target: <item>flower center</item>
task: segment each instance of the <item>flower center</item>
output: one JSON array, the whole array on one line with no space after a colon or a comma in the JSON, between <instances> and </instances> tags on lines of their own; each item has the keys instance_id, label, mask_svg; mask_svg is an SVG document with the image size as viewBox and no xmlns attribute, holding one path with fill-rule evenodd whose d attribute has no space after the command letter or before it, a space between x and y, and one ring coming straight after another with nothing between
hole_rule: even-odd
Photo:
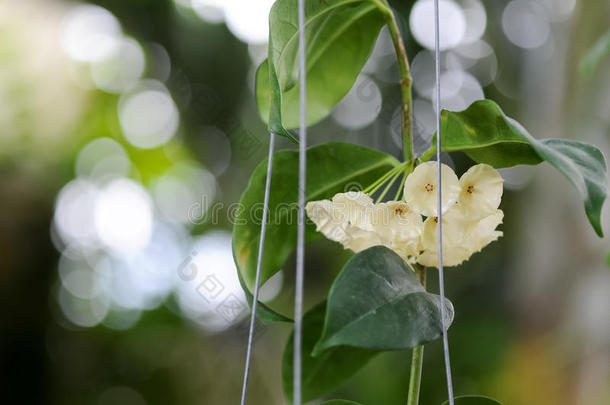
<instances>
[{"instance_id":1,"label":"flower center","mask_svg":"<svg viewBox=\"0 0 610 405\"><path fill-rule=\"evenodd\" d=\"M424 188L428 192L430 192L434 190L434 185L429 183L427 183Z\"/></svg>"},{"instance_id":2,"label":"flower center","mask_svg":"<svg viewBox=\"0 0 610 405\"><path fill-rule=\"evenodd\" d=\"M474 186L473 185L469 185L466 190L469 194L472 194L474 190Z\"/></svg>"},{"instance_id":3,"label":"flower center","mask_svg":"<svg viewBox=\"0 0 610 405\"><path fill-rule=\"evenodd\" d=\"M405 211L403 207L398 207L394 209L394 213L397 215L402 216L404 213L405 215Z\"/></svg>"}]
</instances>

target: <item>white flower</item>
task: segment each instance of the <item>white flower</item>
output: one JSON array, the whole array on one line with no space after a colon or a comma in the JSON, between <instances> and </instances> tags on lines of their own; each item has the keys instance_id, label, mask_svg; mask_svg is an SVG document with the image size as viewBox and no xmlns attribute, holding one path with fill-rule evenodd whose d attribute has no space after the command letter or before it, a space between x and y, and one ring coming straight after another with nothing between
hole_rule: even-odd
<instances>
[{"instance_id":1,"label":"white flower","mask_svg":"<svg viewBox=\"0 0 610 405\"><path fill-rule=\"evenodd\" d=\"M434 216L438 215L438 171L436 162L425 162L416 167L414 171L407 177L404 187L404 199L414 211L425 216ZM446 212L456 202L461 190L457 176L449 166L441 163L442 189L442 213Z\"/></svg>"},{"instance_id":2,"label":"white flower","mask_svg":"<svg viewBox=\"0 0 610 405\"><path fill-rule=\"evenodd\" d=\"M492 214L480 220L470 224L465 234L465 244L473 253L480 252L483 248L503 235L502 231L496 231L497 226L501 224L503 219L504 214L501 210L497 210Z\"/></svg>"},{"instance_id":3,"label":"white flower","mask_svg":"<svg viewBox=\"0 0 610 405\"><path fill-rule=\"evenodd\" d=\"M345 247L356 252L381 244L381 239L373 230L371 223L371 216L373 209L373 201L369 196L361 192L349 192L337 194L333 197L332 201L326 200L309 202L305 207L308 215L316 225L318 231L324 234L327 238L340 243Z\"/></svg>"},{"instance_id":4,"label":"white flower","mask_svg":"<svg viewBox=\"0 0 610 405\"><path fill-rule=\"evenodd\" d=\"M470 250L463 245L465 235L467 227L467 223L460 218L454 210L449 210L443 217L443 241L443 264L446 266L455 266L460 264L469 258L471 254ZM438 218L430 216L425 220L422 238L422 245L423 251L417 260L421 265L432 267L438 267Z\"/></svg>"},{"instance_id":5,"label":"white flower","mask_svg":"<svg viewBox=\"0 0 610 405\"><path fill-rule=\"evenodd\" d=\"M460 211L462 217L470 219L478 219L486 217L494 213L498 208L500 204L503 191L503 179L494 168L486 164L479 164L471 167L460 179L459 183L461 190L456 206Z\"/></svg>"},{"instance_id":6,"label":"white flower","mask_svg":"<svg viewBox=\"0 0 610 405\"><path fill-rule=\"evenodd\" d=\"M423 229L423 224L422 217L418 214L412 211L406 203L399 201L391 201L375 205L372 217L372 224L375 231L381 238L384 245L394 250L406 260L408 256L414 256L418 254L420 249L420 239Z\"/></svg>"},{"instance_id":7,"label":"white flower","mask_svg":"<svg viewBox=\"0 0 610 405\"><path fill-rule=\"evenodd\" d=\"M502 223L503 215L502 210L497 210L491 215L479 220L468 220L461 217L459 210L450 209L443 217L443 264L448 267L458 265L469 259L472 254L479 252L487 245L502 236L502 232L495 230L498 225ZM438 226L436 217L430 217L425 221L422 242L423 251L416 261L423 265L433 267L438 267Z\"/></svg>"},{"instance_id":8,"label":"white flower","mask_svg":"<svg viewBox=\"0 0 610 405\"><path fill-rule=\"evenodd\" d=\"M342 243L346 240L347 236L346 228L347 226L347 222L340 219L337 211L330 200L326 200L307 202L306 209L307 214L316 225L316 229L320 232L327 238L334 241Z\"/></svg>"},{"instance_id":9,"label":"white flower","mask_svg":"<svg viewBox=\"0 0 610 405\"><path fill-rule=\"evenodd\" d=\"M468 259L472 254L465 248L460 246L452 247L443 246L443 265L447 267L455 266L459 265ZM438 262L439 260L437 251L424 251L417 259L417 263L427 267L438 267Z\"/></svg>"},{"instance_id":10,"label":"white flower","mask_svg":"<svg viewBox=\"0 0 610 405\"><path fill-rule=\"evenodd\" d=\"M384 244L378 234L372 231L365 230L356 226L351 226L346 229L347 237L342 243L344 247L353 251L356 253L374 246L380 245Z\"/></svg>"},{"instance_id":11,"label":"white flower","mask_svg":"<svg viewBox=\"0 0 610 405\"><path fill-rule=\"evenodd\" d=\"M307 213L317 226L317 230L333 241L339 242L346 248L358 252L377 245L383 245L393 250L406 261L432 267L438 267L437 166L435 162L426 162L417 167L407 178L404 187L405 201L391 201L375 204L369 196L361 192L350 192L337 194L330 200L308 202L306 207ZM483 163L472 167L458 180L453 170L442 164L443 222L443 264L448 267L459 265L503 234L495 229L503 221L503 212L498 209L502 194L502 179L494 168ZM427 217L424 222L422 215Z\"/></svg>"},{"instance_id":12,"label":"white flower","mask_svg":"<svg viewBox=\"0 0 610 405\"><path fill-rule=\"evenodd\" d=\"M362 192L349 191L349 192L336 194L332 199L332 203L341 221L346 222L348 225L357 226L363 229L371 229L370 224L370 216L372 212L374 203L370 196Z\"/></svg>"},{"instance_id":13,"label":"white flower","mask_svg":"<svg viewBox=\"0 0 610 405\"><path fill-rule=\"evenodd\" d=\"M442 216L443 226L443 246L459 246L463 241L467 226L468 223L460 218L455 211L451 210ZM422 239L422 246L424 250L437 250L438 242L438 217L434 216L432 217L428 217L424 223Z\"/></svg>"},{"instance_id":14,"label":"white flower","mask_svg":"<svg viewBox=\"0 0 610 405\"><path fill-rule=\"evenodd\" d=\"M410 210L406 203L399 201L392 201L374 205L370 197L362 193L356 192L336 194L331 201L327 200L310 202L306 206L308 216L316 223L318 231L322 233L329 239L339 242L346 248L358 252L373 246L382 245L392 249L406 260L411 256L416 256L421 249L420 244L423 222L420 215Z\"/></svg>"}]
</instances>

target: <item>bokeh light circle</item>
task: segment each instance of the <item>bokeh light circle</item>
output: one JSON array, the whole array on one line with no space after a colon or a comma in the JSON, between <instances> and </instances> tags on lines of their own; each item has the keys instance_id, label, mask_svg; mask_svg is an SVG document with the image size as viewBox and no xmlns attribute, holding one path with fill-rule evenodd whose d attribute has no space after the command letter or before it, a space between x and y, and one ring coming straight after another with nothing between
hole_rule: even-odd
<instances>
[{"instance_id":1,"label":"bokeh light circle","mask_svg":"<svg viewBox=\"0 0 610 405\"><path fill-rule=\"evenodd\" d=\"M101 137L93 140L83 147L78 154L75 165L75 172L78 177L100 180L111 178L127 176L131 167L131 163L125 149L117 142L111 138Z\"/></svg>"},{"instance_id":2,"label":"bokeh light circle","mask_svg":"<svg viewBox=\"0 0 610 405\"><path fill-rule=\"evenodd\" d=\"M91 77L96 86L100 89L110 93L119 93L131 86L139 80L143 73L145 68L145 55L143 49L137 41L131 38L122 38L118 44L108 56L100 61L96 62L91 65Z\"/></svg>"},{"instance_id":3,"label":"bokeh light circle","mask_svg":"<svg viewBox=\"0 0 610 405\"><path fill-rule=\"evenodd\" d=\"M118 107L120 124L126 139L134 146L145 149L158 147L164 144L175 135L179 124L179 115L178 110L170 94L162 83L154 80L148 80L141 83L126 93L122 95Z\"/></svg>"},{"instance_id":4,"label":"bokeh light circle","mask_svg":"<svg viewBox=\"0 0 610 405\"><path fill-rule=\"evenodd\" d=\"M97 235L104 245L112 252L122 254L133 254L145 247L151 238L153 213L151 200L147 192L140 184L128 179L115 179L101 189L95 204L94 219L94 225Z\"/></svg>"},{"instance_id":5,"label":"bokeh light circle","mask_svg":"<svg viewBox=\"0 0 610 405\"><path fill-rule=\"evenodd\" d=\"M520 47L528 49L537 48L543 45L548 39L550 35L550 26L547 14L543 7L534 2L525 0L512 0L505 8L502 14L502 25L504 33L511 42Z\"/></svg>"},{"instance_id":6,"label":"bokeh light circle","mask_svg":"<svg viewBox=\"0 0 610 405\"><path fill-rule=\"evenodd\" d=\"M450 49L458 45L462 40L466 33L466 18L463 10L458 4L451 0L439 0L439 13L440 25L439 50L445 50ZM435 43L434 4L433 0L418 0L412 8L409 20L411 32L418 43L428 49L435 49Z\"/></svg>"},{"instance_id":7,"label":"bokeh light circle","mask_svg":"<svg viewBox=\"0 0 610 405\"><path fill-rule=\"evenodd\" d=\"M65 15L60 36L60 41L63 49L72 59L82 62L94 62L102 60L112 53L118 45L118 41L122 35L122 32L120 24L114 15L107 10L101 7L93 5L79 5L74 7Z\"/></svg>"},{"instance_id":8,"label":"bokeh light circle","mask_svg":"<svg viewBox=\"0 0 610 405\"><path fill-rule=\"evenodd\" d=\"M370 124L376 119L380 112L382 103L382 98L380 89L374 81L366 75L360 75L352 88L344 98L335 108L332 113L334 120L344 127L351 129L358 129L363 128Z\"/></svg>"},{"instance_id":9,"label":"bokeh light circle","mask_svg":"<svg viewBox=\"0 0 610 405\"><path fill-rule=\"evenodd\" d=\"M96 203L99 193L97 186L89 181L80 179L77 179L70 182L63 187L58 196L56 202L54 218L54 224L61 239L66 245L74 245L81 249L91 250L97 246L97 236L94 229L93 222L93 215Z\"/></svg>"},{"instance_id":10,"label":"bokeh light circle","mask_svg":"<svg viewBox=\"0 0 610 405\"><path fill-rule=\"evenodd\" d=\"M267 43L269 35L269 13L275 0L224 0L224 6L225 22L230 31L238 38L244 42L258 44Z\"/></svg>"}]
</instances>

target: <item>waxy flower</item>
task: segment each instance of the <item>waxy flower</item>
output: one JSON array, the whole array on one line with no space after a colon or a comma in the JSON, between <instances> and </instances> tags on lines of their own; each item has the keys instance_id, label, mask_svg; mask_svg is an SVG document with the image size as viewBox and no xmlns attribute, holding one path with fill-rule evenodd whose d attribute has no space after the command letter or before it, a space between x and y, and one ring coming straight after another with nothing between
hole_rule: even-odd
<instances>
[{"instance_id":1,"label":"waxy flower","mask_svg":"<svg viewBox=\"0 0 610 405\"><path fill-rule=\"evenodd\" d=\"M317 226L317 230L330 239L341 243L345 248L358 252L376 245L383 245L394 250L406 260L411 256L418 255L423 222L421 216L411 211L405 202L398 201L376 204L365 194L360 192L349 192L335 195L331 201L327 200L309 202L306 207L307 213Z\"/></svg>"},{"instance_id":2,"label":"waxy flower","mask_svg":"<svg viewBox=\"0 0 610 405\"><path fill-rule=\"evenodd\" d=\"M503 190L503 179L494 168L486 164L479 164L472 167L460 177L459 183L461 190L458 198L456 207L463 218L473 219L479 219L493 214L498 208L500 204Z\"/></svg>"},{"instance_id":3,"label":"waxy flower","mask_svg":"<svg viewBox=\"0 0 610 405\"><path fill-rule=\"evenodd\" d=\"M500 231L496 231L497 226L501 224L504 216L503 212L498 209L493 214L475 222L471 223L466 231L465 238L466 246L470 249L472 253L479 252L490 243L496 240L504 234Z\"/></svg>"},{"instance_id":4,"label":"waxy flower","mask_svg":"<svg viewBox=\"0 0 610 405\"><path fill-rule=\"evenodd\" d=\"M353 225L365 229L370 229L369 223L373 205L373 201L370 196L362 192L349 191L349 192L336 194L332 199L332 204L335 209L337 215L341 216L341 222L347 221L348 225Z\"/></svg>"},{"instance_id":5,"label":"waxy flower","mask_svg":"<svg viewBox=\"0 0 610 405\"><path fill-rule=\"evenodd\" d=\"M483 247L502 236L502 232L494 230L502 222L503 212L499 209L491 215L479 220L471 220L461 217L458 210L450 209L443 217L443 264L448 267L459 265L473 254L481 251ZM417 262L425 266L438 267L438 217L430 217L425 221L422 242L423 251L417 259Z\"/></svg>"},{"instance_id":6,"label":"waxy flower","mask_svg":"<svg viewBox=\"0 0 610 405\"><path fill-rule=\"evenodd\" d=\"M423 224L422 217L418 214L412 211L406 203L401 201L390 201L375 205L371 221L374 229L384 242L384 245L394 250L404 258L417 255L420 249L420 237L422 233Z\"/></svg>"},{"instance_id":7,"label":"waxy flower","mask_svg":"<svg viewBox=\"0 0 610 405\"><path fill-rule=\"evenodd\" d=\"M373 202L367 194L356 192L350 192L335 195L332 201L326 200L317 201L308 203L306 207L307 213L317 226L317 230L323 234L329 239L336 241L345 245L348 241L358 246L363 246L367 245L374 246L373 234L368 232L371 228L369 225L369 217L373 206ZM369 243L365 242L370 239L373 240Z\"/></svg>"},{"instance_id":8,"label":"waxy flower","mask_svg":"<svg viewBox=\"0 0 610 405\"><path fill-rule=\"evenodd\" d=\"M436 162L425 162L416 167L414 171L407 177L404 187L404 198L408 205L415 211L424 216L434 216L438 215L438 171ZM449 208L453 206L460 194L461 190L457 176L449 166L441 163L442 212L446 212Z\"/></svg>"},{"instance_id":9,"label":"waxy flower","mask_svg":"<svg viewBox=\"0 0 610 405\"><path fill-rule=\"evenodd\" d=\"M438 266L438 208L437 167L435 162L427 162L420 165L406 178L404 190L404 201L391 201L375 204L369 196L361 192L338 193L330 200L308 202L306 207L307 213L317 226L317 230L330 239L339 242L346 248L358 252L376 245L383 245L393 250L407 262L432 267ZM503 219L503 212L498 209L501 200L503 180L495 169L488 165L480 164L470 168L459 180L451 168L445 165L441 165L443 202L442 206L443 252L443 265L456 266L469 259L471 255L482 250L485 246L501 237L503 232L495 230Z\"/></svg>"}]
</instances>

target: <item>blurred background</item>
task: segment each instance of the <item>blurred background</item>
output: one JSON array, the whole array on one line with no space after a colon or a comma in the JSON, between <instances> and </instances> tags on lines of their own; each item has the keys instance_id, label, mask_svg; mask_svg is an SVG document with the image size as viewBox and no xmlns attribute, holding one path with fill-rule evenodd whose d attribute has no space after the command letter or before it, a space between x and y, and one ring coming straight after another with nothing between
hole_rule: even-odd
<instances>
[{"instance_id":1,"label":"blurred background","mask_svg":"<svg viewBox=\"0 0 610 405\"><path fill-rule=\"evenodd\" d=\"M87 3L55 0L0 0L0 309L0 398L11 404L94 404L98 405L235 404L239 398L245 353L248 311L235 272L230 246L232 213L253 169L266 155L268 136L257 112L253 94L253 72L266 55L267 15L273 0L100 0ZM610 403L610 252L608 238L598 239L586 220L581 201L566 179L546 165L501 170L505 181L503 238L459 268L446 271L447 292L457 309L450 335L456 393L488 394L510 405L606 405ZM588 52L610 30L609 0L441 0L442 106L456 111L483 97L494 99L509 115L521 121L535 137L564 137L594 143L608 156L610 149L610 61L604 58L604 44ZM367 145L400 156L398 73L389 34L383 30L371 58L351 91L326 120L310 129L311 144L335 140ZM434 130L432 48L433 44L432 1L390 1L399 14L414 76L416 150L427 148ZM405 403L410 352L380 354L330 397L348 398L369 405ZM291 329L288 325L259 325L250 386L249 404L284 404L280 375L281 350ZM310 245L307 254L306 307L322 300L337 272L350 255L337 244L323 240ZM421 404L439 404L446 397L439 341L426 347ZM263 287L262 300L285 314L291 314L293 259ZM457 153L444 158L461 173L472 163ZM608 209L603 215L606 232L610 232ZM430 288L436 292L434 272L430 272ZM295 147L281 139L280 148Z\"/></svg>"}]
</instances>

